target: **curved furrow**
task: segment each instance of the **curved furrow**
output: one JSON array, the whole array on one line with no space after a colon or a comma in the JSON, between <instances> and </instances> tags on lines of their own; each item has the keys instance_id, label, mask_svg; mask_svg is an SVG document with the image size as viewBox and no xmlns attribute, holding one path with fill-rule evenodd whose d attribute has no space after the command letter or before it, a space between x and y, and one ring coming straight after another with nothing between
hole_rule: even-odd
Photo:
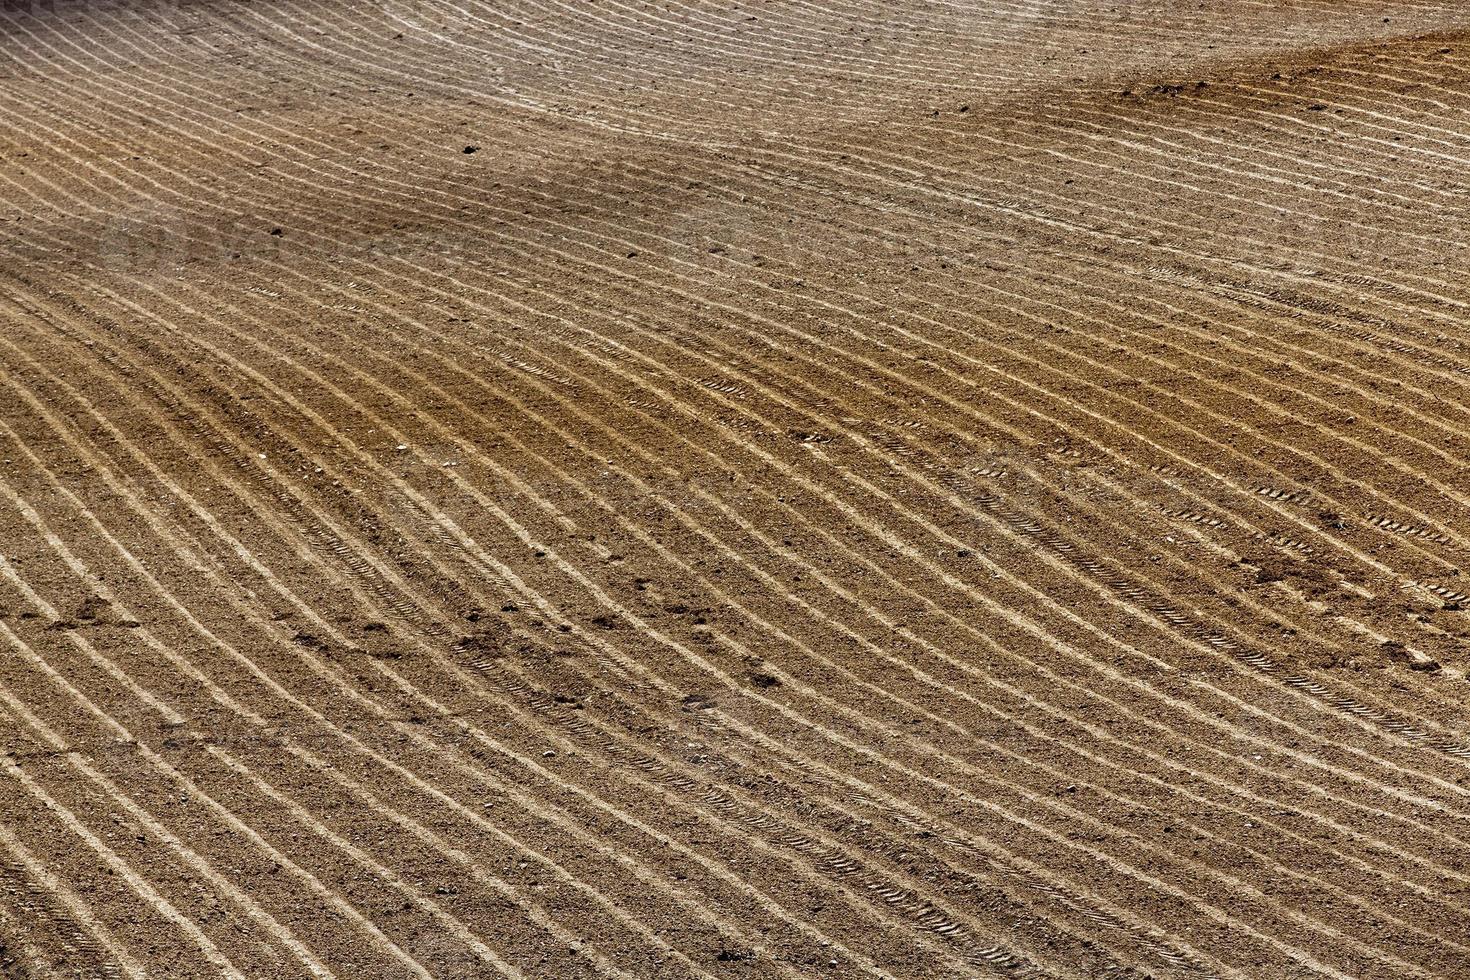
<instances>
[{"instance_id":1,"label":"curved furrow","mask_svg":"<svg viewBox=\"0 0 1470 980\"><path fill-rule=\"evenodd\" d=\"M1464 352L1461 11L1440 3L1227 0L1217 8L1031 2L796 0L784 6L439 0L102 3L0 14L0 715L5 716L0 958L24 972L109 975L1456 976L1465 957L1463 648Z\"/></svg>"},{"instance_id":2,"label":"curved furrow","mask_svg":"<svg viewBox=\"0 0 1470 980\"><path fill-rule=\"evenodd\" d=\"M151 705L163 717L165 725L171 728L182 728L188 724L187 718L175 711L164 702L150 694L112 661L74 631L65 631L67 638L84 650L92 661L126 682L128 689ZM161 646L145 626L136 633L161 655L178 665L217 701L245 715L258 732L266 726L266 720L245 711L226 693L212 684L202 672L180 661L177 655ZM60 620L55 609L17 576L9 565L5 564L0 569L10 581L23 591L27 598L54 622ZM486 964L493 966L500 972L517 973L515 969L495 955L483 943L474 943ZM68 562L81 570L85 569L66 550L63 542L48 533L51 544ZM469 937L463 926L447 920L461 936ZM112 604L128 611L113 597ZM282 742L289 747L292 740L283 737ZM543 924L551 925L543 919Z\"/></svg>"},{"instance_id":3,"label":"curved furrow","mask_svg":"<svg viewBox=\"0 0 1470 980\"><path fill-rule=\"evenodd\" d=\"M26 957L59 976L68 975L67 966L73 967L72 975L141 978L147 974L139 961L97 918L94 909L29 848L9 826L0 825L0 842L9 858L6 863L7 922L5 927L8 937L24 931L32 939L21 939ZM15 912L24 922L8 921Z\"/></svg>"},{"instance_id":4,"label":"curved furrow","mask_svg":"<svg viewBox=\"0 0 1470 980\"><path fill-rule=\"evenodd\" d=\"M339 635L337 638L344 646L349 645L349 642L346 638ZM322 625L328 629L332 628L324 623Z\"/></svg>"},{"instance_id":5,"label":"curved furrow","mask_svg":"<svg viewBox=\"0 0 1470 980\"><path fill-rule=\"evenodd\" d=\"M1074 225L1079 230L1085 230L1092 234L1105 234L1101 228L1085 228L1084 226ZM712 148L717 147L724 147L729 148L725 143L708 142L704 144ZM1274 274L1280 274L1281 270L1277 269L1268 269L1261 267L1259 271ZM364 63L374 64L377 67L383 70L392 71L391 69L385 69L371 59L367 59ZM983 203L977 199L972 197L967 199L969 204L974 205ZM645 135L650 135L665 138L666 134L650 132ZM907 176L913 176L916 171L910 170L904 171L900 168L903 173ZM784 156L785 155L773 150L766 151L772 155ZM856 172L844 167L842 172L856 174ZM290 32L286 32L302 41L306 40ZM469 91L462 86L456 86L457 89L464 91ZM849 160L849 155L843 154L842 160ZM1169 251L1176 252L1182 251L1179 248L1169 249ZM937 194L937 191L929 191L926 187L926 192ZM355 50L367 50L360 47L354 47ZM307 45L315 46L312 42L306 41ZM770 134L774 137L779 138L776 134ZM853 159L864 159L859 156ZM527 107L531 107L528 103ZM1054 221L1050 223L1058 223Z\"/></svg>"}]
</instances>

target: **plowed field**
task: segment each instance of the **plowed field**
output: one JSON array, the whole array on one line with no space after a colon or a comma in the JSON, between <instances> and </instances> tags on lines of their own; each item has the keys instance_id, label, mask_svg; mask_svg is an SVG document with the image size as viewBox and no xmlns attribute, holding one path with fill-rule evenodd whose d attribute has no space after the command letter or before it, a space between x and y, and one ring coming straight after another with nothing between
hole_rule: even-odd
<instances>
[{"instance_id":1,"label":"plowed field","mask_svg":"<svg viewBox=\"0 0 1470 980\"><path fill-rule=\"evenodd\" d=\"M56 0L0 2L0 975L8 977L641 977L1470 978L1470 186L1470 12L1463 4L1353 0Z\"/></svg>"}]
</instances>

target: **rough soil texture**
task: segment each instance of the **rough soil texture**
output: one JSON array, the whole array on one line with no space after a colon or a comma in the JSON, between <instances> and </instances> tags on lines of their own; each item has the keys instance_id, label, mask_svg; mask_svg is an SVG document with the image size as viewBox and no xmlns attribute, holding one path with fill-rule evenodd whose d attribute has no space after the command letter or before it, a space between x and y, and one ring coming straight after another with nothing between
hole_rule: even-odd
<instances>
[{"instance_id":1,"label":"rough soil texture","mask_svg":"<svg viewBox=\"0 0 1470 980\"><path fill-rule=\"evenodd\" d=\"M19 977L671 977L1470 978L1470 623L1470 254L1470 15L1460 3L1275 0L1122 3L1117 0L213 0L4 2L0 33L0 975Z\"/></svg>"}]
</instances>

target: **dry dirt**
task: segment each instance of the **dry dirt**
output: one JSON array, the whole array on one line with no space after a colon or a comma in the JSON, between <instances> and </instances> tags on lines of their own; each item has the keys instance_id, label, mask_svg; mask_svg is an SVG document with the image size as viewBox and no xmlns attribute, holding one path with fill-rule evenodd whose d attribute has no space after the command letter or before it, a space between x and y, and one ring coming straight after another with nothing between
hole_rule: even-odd
<instances>
[{"instance_id":1,"label":"dry dirt","mask_svg":"<svg viewBox=\"0 0 1470 980\"><path fill-rule=\"evenodd\" d=\"M1470 610L1470 345L1470 12L1457 2L1065 0L2 0L0 25L0 974L7 977L665 977L1470 978Z\"/></svg>"}]
</instances>

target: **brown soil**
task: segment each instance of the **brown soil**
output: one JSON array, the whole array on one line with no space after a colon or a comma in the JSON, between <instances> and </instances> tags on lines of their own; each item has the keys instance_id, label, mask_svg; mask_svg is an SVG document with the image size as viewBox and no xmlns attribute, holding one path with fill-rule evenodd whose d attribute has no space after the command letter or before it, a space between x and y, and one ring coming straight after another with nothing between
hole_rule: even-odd
<instances>
[{"instance_id":1,"label":"brown soil","mask_svg":"<svg viewBox=\"0 0 1470 980\"><path fill-rule=\"evenodd\" d=\"M586 3L555 0L8 0L0 19L0 972L19 977L1337 977L1469 977L1470 581L1470 279L1470 16L1440 2L974 0Z\"/></svg>"}]
</instances>

